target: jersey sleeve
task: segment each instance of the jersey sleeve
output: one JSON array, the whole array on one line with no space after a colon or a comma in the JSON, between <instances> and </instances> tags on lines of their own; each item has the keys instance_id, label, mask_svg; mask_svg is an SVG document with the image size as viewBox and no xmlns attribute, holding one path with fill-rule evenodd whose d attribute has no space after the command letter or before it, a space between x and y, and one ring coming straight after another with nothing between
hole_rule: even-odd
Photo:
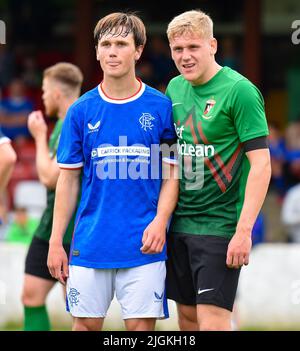
<instances>
[{"instance_id":1,"label":"jersey sleeve","mask_svg":"<svg viewBox=\"0 0 300 351\"><path fill-rule=\"evenodd\" d=\"M269 135L264 106L264 100L259 90L250 82L246 80L236 83L231 92L231 96L229 108L232 119L241 142L244 142L259 137Z\"/></svg>"},{"instance_id":2,"label":"jersey sleeve","mask_svg":"<svg viewBox=\"0 0 300 351\"><path fill-rule=\"evenodd\" d=\"M63 125L58 148L57 153L57 160L60 168L65 169L78 169L84 166L83 148L83 144L82 129L80 129L80 115L75 110L73 106L71 106L68 111L65 119Z\"/></svg>"},{"instance_id":3,"label":"jersey sleeve","mask_svg":"<svg viewBox=\"0 0 300 351\"><path fill-rule=\"evenodd\" d=\"M160 143L161 147L162 155L162 161L171 164L178 164L177 149L177 137L174 126L172 110L172 104L169 99L165 114L163 117L162 126L162 131Z\"/></svg>"}]
</instances>

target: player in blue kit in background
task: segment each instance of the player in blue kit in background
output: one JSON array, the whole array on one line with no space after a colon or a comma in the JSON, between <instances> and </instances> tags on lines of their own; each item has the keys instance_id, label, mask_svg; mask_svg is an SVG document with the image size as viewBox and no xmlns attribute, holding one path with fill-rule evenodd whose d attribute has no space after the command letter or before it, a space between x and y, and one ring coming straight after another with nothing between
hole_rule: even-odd
<instances>
[{"instance_id":1,"label":"player in blue kit in background","mask_svg":"<svg viewBox=\"0 0 300 351\"><path fill-rule=\"evenodd\" d=\"M57 185L53 227L48 257L48 265L51 275L63 283L67 282L67 307L74 318L73 330L100 330L115 292L122 309L122 315L127 330L153 330L157 318L167 317L165 293L166 230L169 218L177 202L178 186L176 161L171 153L157 152L162 144L171 146L176 144L176 136L173 125L171 100L158 91L146 85L135 76L135 64L141 56L146 40L145 27L141 20L133 14L113 13L101 19L95 27L96 54L103 71L103 81L95 88L85 94L70 107L62 131L58 152L58 160L61 170ZM76 216L74 233L69 262L62 246L62 238L75 207L79 185L79 175L83 167L82 196Z\"/></svg>"}]
</instances>

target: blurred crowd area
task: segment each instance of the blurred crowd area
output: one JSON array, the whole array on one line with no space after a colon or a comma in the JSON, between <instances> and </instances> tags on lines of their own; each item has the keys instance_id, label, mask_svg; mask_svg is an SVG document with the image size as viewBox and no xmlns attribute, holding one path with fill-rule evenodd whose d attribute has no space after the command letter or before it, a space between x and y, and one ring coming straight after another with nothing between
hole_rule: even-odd
<instances>
[{"instance_id":1,"label":"blurred crowd area","mask_svg":"<svg viewBox=\"0 0 300 351\"><path fill-rule=\"evenodd\" d=\"M41 86L44 68L61 61L75 62L73 56L60 51L32 52L30 46L15 46L13 50L8 50L8 46L0 44L0 123L3 133L12 140L12 144L17 154L18 160L7 190L6 203L0 204L0 212L2 220L0 231L0 239L28 243L36 226L36 220L42 212L35 209L40 204L42 209L42 200L33 201L32 197L42 196L39 188L28 193L19 192L24 197L28 196L28 203L23 199L18 202L18 193L17 189L20 184L29 184L29 189L34 189L33 184L38 184L38 180L35 163L35 145L27 127L27 119L30 112L34 110L43 110ZM296 219L300 216L300 115L298 120L291 122L285 127L269 122L270 134L269 139L273 170L271 186L263 209L258 218L253 231L253 243L268 242L300 242L300 220ZM159 35L153 35L148 38L146 47L142 57L136 68L138 76L147 84L164 92L169 81L177 72L170 55L169 47L165 36ZM226 65L243 73L243 65L234 41L229 37L224 36L219 42L218 62L222 65ZM95 59L93 63L94 70L93 81L85 82L82 93L101 82L101 71L98 63ZM55 117L45 116L48 124L48 132L50 135L55 123ZM34 211L30 208L33 202L35 207ZM287 120L287 116L283 116L283 120ZM267 116L270 122L272 116Z\"/></svg>"}]
</instances>

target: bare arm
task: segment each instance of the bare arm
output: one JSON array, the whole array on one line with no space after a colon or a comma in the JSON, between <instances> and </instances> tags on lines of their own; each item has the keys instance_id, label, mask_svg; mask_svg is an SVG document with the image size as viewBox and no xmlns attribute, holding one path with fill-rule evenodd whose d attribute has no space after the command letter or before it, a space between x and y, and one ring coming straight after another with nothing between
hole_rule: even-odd
<instances>
[{"instance_id":1,"label":"bare arm","mask_svg":"<svg viewBox=\"0 0 300 351\"><path fill-rule=\"evenodd\" d=\"M11 175L15 164L17 159L16 153L9 142L4 142L6 143L0 144L0 197L6 187Z\"/></svg>"},{"instance_id":2,"label":"bare arm","mask_svg":"<svg viewBox=\"0 0 300 351\"><path fill-rule=\"evenodd\" d=\"M55 189L55 188L59 173L59 168L57 163L56 158L51 158L49 154L49 149L47 139L47 126L42 115L41 111L34 111L29 115L28 120L28 127L35 141L36 147L36 163L37 171L40 182L50 189Z\"/></svg>"},{"instance_id":3,"label":"bare arm","mask_svg":"<svg viewBox=\"0 0 300 351\"><path fill-rule=\"evenodd\" d=\"M68 276L68 261L66 253L63 248L63 237L76 207L78 196L79 188L80 170L62 170L60 172L56 188L53 222L51 238L49 242L48 267L51 274L54 277L64 284L65 280Z\"/></svg>"},{"instance_id":4,"label":"bare arm","mask_svg":"<svg viewBox=\"0 0 300 351\"><path fill-rule=\"evenodd\" d=\"M10 178L14 168L17 158L16 154L9 141L5 141L2 144L0 140L0 220L6 222L6 213L7 215L5 196L5 190ZM3 137L2 141L5 139Z\"/></svg>"},{"instance_id":5,"label":"bare arm","mask_svg":"<svg viewBox=\"0 0 300 351\"><path fill-rule=\"evenodd\" d=\"M249 257L252 243L251 238L252 230L257 217L262 206L267 192L271 176L270 154L268 149L258 149L246 153L250 163L250 170L246 185L244 202L239 220L237 226L236 231L229 244L227 254L227 265L231 268L238 268L244 264L247 265L249 262Z\"/></svg>"},{"instance_id":6,"label":"bare arm","mask_svg":"<svg viewBox=\"0 0 300 351\"><path fill-rule=\"evenodd\" d=\"M178 177L178 167L173 165L168 164L163 161L163 171L164 177L160 193L157 210L157 214L153 221L148 225L143 234L141 251L146 254L158 253L162 251L166 240L166 230L169 219L176 206L178 199L179 186Z\"/></svg>"}]
</instances>

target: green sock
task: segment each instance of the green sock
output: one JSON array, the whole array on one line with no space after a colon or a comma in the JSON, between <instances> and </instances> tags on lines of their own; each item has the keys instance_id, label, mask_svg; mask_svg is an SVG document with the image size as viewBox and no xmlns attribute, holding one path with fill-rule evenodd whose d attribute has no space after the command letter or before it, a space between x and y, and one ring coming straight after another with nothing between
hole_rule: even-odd
<instances>
[{"instance_id":1,"label":"green sock","mask_svg":"<svg viewBox=\"0 0 300 351\"><path fill-rule=\"evenodd\" d=\"M34 307L24 306L24 330L27 331L50 331L50 323L46 307L45 305L41 305L43 306Z\"/></svg>"}]
</instances>

